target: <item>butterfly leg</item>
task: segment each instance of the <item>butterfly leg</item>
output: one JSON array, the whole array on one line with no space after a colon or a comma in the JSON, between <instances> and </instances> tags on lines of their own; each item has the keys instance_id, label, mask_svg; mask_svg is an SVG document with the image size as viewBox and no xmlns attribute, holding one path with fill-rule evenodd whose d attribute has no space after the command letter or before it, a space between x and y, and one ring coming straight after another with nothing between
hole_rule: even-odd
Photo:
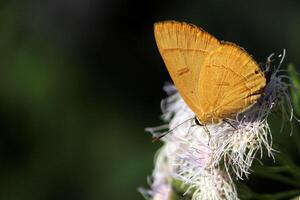
<instances>
[{"instance_id":1,"label":"butterfly leg","mask_svg":"<svg viewBox=\"0 0 300 200\"><path fill-rule=\"evenodd\" d=\"M203 127L203 128L210 138L210 134L211 135L209 130L205 124Z\"/></svg>"},{"instance_id":2,"label":"butterfly leg","mask_svg":"<svg viewBox=\"0 0 300 200\"><path fill-rule=\"evenodd\" d=\"M237 127L231 123L228 119L223 119L223 122L225 122L229 124L230 126L236 130L237 130Z\"/></svg>"}]
</instances>

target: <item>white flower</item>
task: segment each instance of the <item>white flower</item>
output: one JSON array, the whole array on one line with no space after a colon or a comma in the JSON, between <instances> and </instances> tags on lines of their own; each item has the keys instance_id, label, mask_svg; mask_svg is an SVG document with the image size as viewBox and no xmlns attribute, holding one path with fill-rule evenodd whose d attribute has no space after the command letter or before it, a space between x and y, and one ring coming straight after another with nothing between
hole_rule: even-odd
<instances>
[{"instance_id":1,"label":"white flower","mask_svg":"<svg viewBox=\"0 0 300 200\"><path fill-rule=\"evenodd\" d=\"M139 188L139 192L143 194L143 195L146 199L161 200L168 200L170 196L171 192L171 182L172 168L169 163L169 157L167 152L168 150L167 145L164 145L157 153L155 157L155 167L152 174L152 180L148 180L148 181L151 186L151 190L146 190L142 188Z\"/></svg>"},{"instance_id":2,"label":"white flower","mask_svg":"<svg viewBox=\"0 0 300 200\"><path fill-rule=\"evenodd\" d=\"M235 130L231 127L224 128L223 130L216 131L215 135L212 136L211 142L211 146L215 146L215 149L213 157L214 163L215 166L219 166L222 160L228 173L232 171L238 178L243 179L244 174L246 176L250 173L249 170L251 166L257 152L260 151L261 158L263 154L263 146L267 151L269 156L273 157L272 139L270 130L267 121L242 122L239 122Z\"/></svg>"},{"instance_id":3,"label":"white flower","mask_svg":"<svg viewBox=\"0 0 300 200\"><path fill-rule=\"evenodd\" d=\"M242 179L250 174L250 168L255 157L258 152L260 153L260 159L263 155L263 149L266 149L268 156L274 158L275 151L272 147L272 137L270 128L267 119L272 112L275 106L280 108L282 112L289 120L293 120L293 111L290 99L288 94L289 82L284 82L284 79L290 80L279 68L285 55L285 50L279 65L272 73L262 96L257 103L244 113L238 113L235 118L216 124L211 124L203 126L196 124L195 119L195 115L176 91L174 85L168 85L163 88L170 96L161 102L161 108L163 113L162 118L167 124L160 127L146 129L152 133L154 137L161 139L165 144L156 156L156 164L153 174L153 181L151 185L151 195L152 199L167 199L171 192L171 183L173 179L179 179L189 188L186 193L193 190L192 200L199 200L238 199L236 190L231 176L234 175L235 178ZM269 64L271 61L271 55L268 59Z\"/></svg>"},{"instance_id":4,"label":"white flower","mask_svg":"<svg viewBox=\"0 0 300 200\"><path fill-rule=\"evenodd\" d=\"M228 174L221 170L217 169L211 169L213 170L206 171L200 176L199 176L197 180L196 178L189 180L187 180L187 184L191 185L190 186L189 190L194 189L194 191L192 199L195 200L219 200L221 199L236 200L238 199L236 191L232 181L229 179Z\"/></svg>"}]
</instances>

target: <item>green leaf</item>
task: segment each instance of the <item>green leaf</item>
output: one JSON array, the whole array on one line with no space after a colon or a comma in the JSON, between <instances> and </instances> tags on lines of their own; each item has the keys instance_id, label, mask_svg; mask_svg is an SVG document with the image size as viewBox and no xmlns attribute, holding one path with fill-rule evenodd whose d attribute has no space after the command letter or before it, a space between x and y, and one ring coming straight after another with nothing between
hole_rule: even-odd
<instances>
[{"instance_id":1,"label":"green leaf","mask_svg":"<svg viewBox=\"0 0 300 200\"><path fill-rule=\"evenodd\" d=\"M186 191L188 190L189 186L185 184L181 181L177 179L173 179L172 181L172 185L173 191L170 200L188 200L192 199L192 196L194 191L192 190L190 190L187 194Z\"/></svg>"},{"instance_id":2,"label":"green leaf","mask_svg":"<svg viewBox=\"0 0 300 200\"><path fill-rule=\"evenodd\" d=\"M295 66L293 64L289 64L288 67L288 71L292 81L292 83L294 87L291 92L293 105L297 115L299 116L300 114L300 79L299 75L296 70Z\"/></svg>"}]
</instances>

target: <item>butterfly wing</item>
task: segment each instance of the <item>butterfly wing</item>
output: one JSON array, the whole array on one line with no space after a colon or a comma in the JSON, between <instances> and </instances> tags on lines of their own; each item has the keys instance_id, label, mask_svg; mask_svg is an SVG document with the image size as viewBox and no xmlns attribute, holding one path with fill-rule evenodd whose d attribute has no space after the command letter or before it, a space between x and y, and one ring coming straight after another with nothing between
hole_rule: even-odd
<instances>
[{"instance_id":1,"label":"butterfly wing","mask_svg":"<svg viewBox=\"0 0 300 200\"><path fill-rule=\"evenodd\" d=\"M205 99L200 99L199 104L201 105L203 112L202 116L198 116L202 122L211 123L229 117L231 117L235 114L243 111L253 105L261 95L262 91L266 84L266 80L263 73L258 65L246 51L239 47L231 43L223 43L221 47L214 51L207 56L202 66L198 82L200 86L198 92L199 95L205 97Z\"/></svg>"},{"instance_id":2,"label":"butterfly wing","mask_svg":"<svg viewBox=\"0 0 300 200\"><path fill-rule=\"evenodd\" d=\"M199 78L201 67L206 57L214 50L220 47L220 42L215 38L198 27L190 24L173 21L167 21L155 23L154 28L155 37L158 48L174 83L180 94L191 109L197 114L202 112L201 106L199 104L199 100L200 96L198 86L199 88Z\"/></svg>"}]
</instances>

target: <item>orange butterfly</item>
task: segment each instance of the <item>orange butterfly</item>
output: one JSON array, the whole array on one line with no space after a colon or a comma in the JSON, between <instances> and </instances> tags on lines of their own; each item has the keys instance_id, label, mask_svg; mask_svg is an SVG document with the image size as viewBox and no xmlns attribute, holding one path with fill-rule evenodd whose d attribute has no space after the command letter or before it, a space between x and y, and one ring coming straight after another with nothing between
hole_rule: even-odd
<instances>
[{"instance_id":1,"label":"orange butterfly","mask_svg":"<svg viewBox=\"0 0 300 200\"><path fill-rule=\"evenodd\" d=\"M196 117L201 124L207 124L216 123L228 118L235 116L236 114L244 111L253 105L257 101L266 85L266 79L263 72L253 58L243 49L232 43L220 41L200 28L194 25L182 22L170 21L161 22L155 23L154 30L156 42L160 53L165 63L175 85L183 99L196 115Z\"/></svg>"}]
</instances>

